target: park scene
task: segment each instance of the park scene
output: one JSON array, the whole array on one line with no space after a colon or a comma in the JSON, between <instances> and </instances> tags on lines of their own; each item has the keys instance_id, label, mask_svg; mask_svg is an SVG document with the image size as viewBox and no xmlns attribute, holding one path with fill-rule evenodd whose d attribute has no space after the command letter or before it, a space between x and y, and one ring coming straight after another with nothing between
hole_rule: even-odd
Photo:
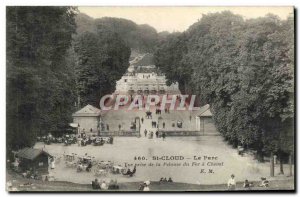
<instances>
[{"instance_id":1,"label":"park scene","mask_svg":"<svg viewBox=\"0 0 300 197\"><path fill-rule=\"evenodd\" d=\"M193 21L184 31L159 31L150 25L137 23L131 20L112 16L98 17L90 16L87 7L15 7L6 8L7 24L7 80L6 107L7 113L6 150L6 189L11 192L26 191L62 191L111 192L134 191L146 192L157 191L271 191L278 190L295 191L294 118L294 21L293 8L285 8L286 16L276 16L276 10L258 17L248 18L229 8L217 12L199 15L198 21ZM105 12L104 8L99 8L98 13ZM134 11L140 8L125 8Z\"/></svg>"}]
</instances>

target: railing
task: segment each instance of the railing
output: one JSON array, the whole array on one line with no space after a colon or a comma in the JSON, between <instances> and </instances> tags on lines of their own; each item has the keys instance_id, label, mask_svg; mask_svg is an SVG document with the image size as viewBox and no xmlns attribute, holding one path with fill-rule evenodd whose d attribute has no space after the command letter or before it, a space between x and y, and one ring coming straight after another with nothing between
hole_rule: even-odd
<instances>
[{"instance_id":1,"label":"railing","mask_svg":"<svg viewBox=\"0 0 300 197\"><path fill-rule=\"evenodd\" d=\"M139 137L140 133L139 131L127 131L122 130L118 131L104 131L100 132L100 136L106 137L111 136L117 136L132 137Z\"/></svg>"},{"instance_id":2,"label":"railing","mask_svg":"<svg viewBox=\"0 0 300 197\"><path fill-rule=\"evenodd\" d=\"M212 136L221 135L218 133L204 133L201 131L168 131L164 130L163 132L165 132L166 136Z\"/></svg>"}]
</instances>

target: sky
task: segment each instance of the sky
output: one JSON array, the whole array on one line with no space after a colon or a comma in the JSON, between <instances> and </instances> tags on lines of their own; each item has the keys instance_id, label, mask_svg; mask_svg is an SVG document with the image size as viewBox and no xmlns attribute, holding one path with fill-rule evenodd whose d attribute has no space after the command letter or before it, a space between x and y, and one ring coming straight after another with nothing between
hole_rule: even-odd
<instances>
[{"instance_id":1,"label":"sky","mask_svg":"<svg viewBox=\"0 0 300 197\"><path fill-rule=\"evenodd\" d=\"M147 24L155 28L158 32L165 31L173 32L176 31L185 31L191 25L201 19L202 14L206 14L210 13L221 12L225 10L231 11L235 14L241 15L246 19L251 18L255 18L259 17L264 16L269 13L277 15L282 19L286 19L289 15L293 13L293 7L280 7L275 7L79 7L79 11L86 14L91 17L95 18L108 17L113 17L124 18L132 21L138 24Z\"/></svg>"}]
</instances>

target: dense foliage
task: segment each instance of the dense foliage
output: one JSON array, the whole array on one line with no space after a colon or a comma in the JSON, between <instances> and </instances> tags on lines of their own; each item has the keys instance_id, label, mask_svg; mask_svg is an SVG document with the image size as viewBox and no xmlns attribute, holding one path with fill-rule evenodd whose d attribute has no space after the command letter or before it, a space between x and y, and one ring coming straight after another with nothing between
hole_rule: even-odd
<instances>
[{"instance_id":1,"label":"dense foliage","mask_svg":"<svg viewBox=\"0 0 300 197\"><path fill-rule=\"evenodd\" d=\"M129 65L130 49L118 35L118 34L109 31L104 28L98 28L96 33L86 32L81 34L75 39L74 48L78 62L75 68L77 81L77 88L80 98L82 106L89 104L99 107L99 102L102 96L106 94L111 94L115 89L116 83L126 71Z\"/></svg>"},{"instance_id":2,"label":"dense foliage","mask_svg":"<svg viewBox=\"0 0 300 197\"><path fill-rule=\"evenodd\" d=\"M294 114L294 30L293 16L284 21L273 15L269 15L260 18L245 20L240 16L227 12L204 15L201 20L194 24L184 33L170 35L159 44L155 52L155 62L166 75L170 82L179 81L182 90L186 93L197 94L203 104L210 103L217 128L227 141L235 146L240 145L247 149L255 149L259 160L263 155L276 154L281 158L288 154L293 154Z\"/></svg>"},{"instance_id":3,"label":"dense foliage","mask_svg":"<svg viewBox=\"0 0 300 197\"><path fill-rule=\"evenodd\" d=\"M34 145L36 135L45 134L49 132L54 134L65 130L71 120L69 114L72 113L76 96L74 92L75 79L72 70L72 66L66 57L72 40L72 35L75 31L75 17L76 10L71 7L7 7L7 100L7 140L8 150Z\"/></svg>"},{"instance_id":4,"label":"dense foliage","mask_svg":"<svg viewBox=\"0 0 300 197\"><path fill-rule=\"evenodd\" d=\"M102 95L110 93L114 91L116 80L120 79L128 67L130 49L118 33L111 31L105 26L96 26L93 31L88 30L89 23L86 23L86 30L81 30L76 25L76 18L77 10L72 7L7 7L7 138L8 150L21 148L27 146L33 146L37 135L45 135L49 133L56 135L60 135L70 129L69 124L72 120L71 114L84 105L89 104L97 106Z\"/></svg>"},{"instance_id":5,"label":"dense foliage","mask_svg":"<svg viewBox=\"0 0 300 197\"><path fill-rule=\"evenodd\" d=\"M132 49L141 52L139 53L146 52L151 52L153 51L158 38L158 34L154 28L146 24L142 25L138 25L135 23L129 20L118 18L105 17L96 19L94 19L84 14L78 14L76 18L76 23L78 27L77 30L78 34L81 34L85 32L97 33L97 29L105 29L108 31L113 32L119 35L119 36L126 44L128 46Z\"/></svg>"}]
</instances>

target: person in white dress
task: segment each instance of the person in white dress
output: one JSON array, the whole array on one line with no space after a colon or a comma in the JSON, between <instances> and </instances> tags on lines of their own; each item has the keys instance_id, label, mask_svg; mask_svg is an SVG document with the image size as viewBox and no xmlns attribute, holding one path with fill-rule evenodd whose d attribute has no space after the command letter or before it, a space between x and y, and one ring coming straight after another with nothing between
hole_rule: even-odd
<instances>
[{"instance_id":1,"label":"person in white dress","mask_svg":"<svg viewBox=\"0 0 300 197\"><path fill-rule=\"evenodd\" d=\"M144 182L144 186L143 191L150 191L149 184L150 186L150 181L149 180Z\"/></svg>"},{"instance_id":2,"label":"person in white dress","mask_svg":"<svg viewBox=\"0 0 300 197\"><path fill-rule=\"evenodd\" d=\"M55 158L52 158L51 161L51 169L55 169Z\"/></svg>"},{"instance_id":3,"label":"person in white dress","mask_svg":"<svg viewBox=\"0 0 300 197\"><path fill-rule=\"evenodd\" d=\"M143 190L144 191L150 191L150 190L149 186L146 185Z\"/></svg>"},{"instance_id":4,"label":"person in white dress","mask_svg":"<svg viewBox=\"0 0 300 197\"><path fill-rule=\"evenodd\" d=\"M232 174L230 179L229 179L227 184L228 188L228 190L235 190L236 186L236 183L234 178L235 178L234 174Z\"/></svg>"},{"instance_id":5,"label":"person in white dress","mask_svg":"<svg viewBox=\"0 0 300 197\"><path fill-rule=\"evenodd\" d=\"M108 188L108 186L104 180L101 185L101 189L103 190L107 190Z\"/></svg>"}]
</instances>

